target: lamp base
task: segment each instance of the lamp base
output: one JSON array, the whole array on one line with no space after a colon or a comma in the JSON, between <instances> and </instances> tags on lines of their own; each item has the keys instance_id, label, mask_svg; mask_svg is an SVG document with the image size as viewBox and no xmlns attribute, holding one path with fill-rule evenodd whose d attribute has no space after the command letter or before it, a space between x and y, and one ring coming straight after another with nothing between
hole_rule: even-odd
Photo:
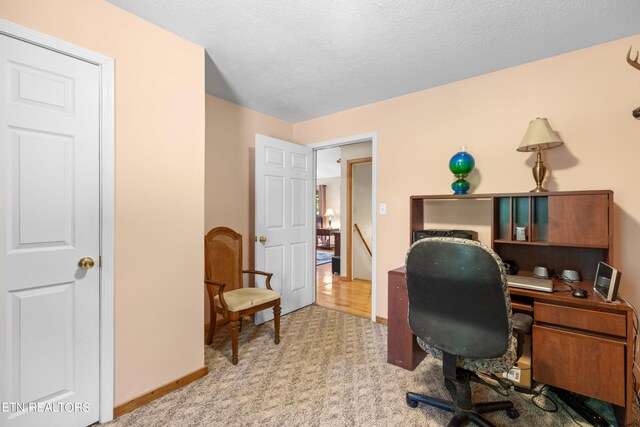
<instances>
[{"instance_id":1,"label":"lamp base","mask_svg":"<svg viewBox=\"0 0 640 427\"><path fill-rule=\"evenodd\" d=\"M467 194L469 189L470 189L470 184L466 179L467 175L455 175L456 179L452 184L451 187L453 191L454 189L454 195L460 195Z\"/></svg>"},{"instance_id":2,"label":"lamp base","mask_svg":"<svg viewBox=\"0 0 640 427\"><path fill-rule=\"evenodd\" d=\"M542 187L542 183L545 177L546 171L542 158L539 144L536 148L536 163L532 169L532 173L534 178L536 182L536 188L529 192L545 192L549 191Z\"/></svg>"},{"instance_id":3,"label":"lamp base","mask_svg":"<svg viewBox=\"0 0 640 427\"><path fill-rule=\"evenodd\" d=\"M548 190L541 187L536 187L536 188L529 191L529 192L533 193L548 192Z\"/></svg>"}]
</instances>

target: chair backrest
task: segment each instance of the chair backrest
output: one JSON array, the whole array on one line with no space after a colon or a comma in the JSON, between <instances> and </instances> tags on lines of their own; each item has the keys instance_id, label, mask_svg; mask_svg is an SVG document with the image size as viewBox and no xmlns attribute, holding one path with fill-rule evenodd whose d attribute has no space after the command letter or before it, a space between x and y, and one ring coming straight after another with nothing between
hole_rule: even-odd
<instances>
[{"instance_id":1,"label":"chair backrest","mask_svg":"<svg viewBox=\"0 0 640 427\"><path fill-rule=\"evenodd\" d=\"M226 227L216 227L209 231L205 237L205 279L225 284L225 292L243 287L242 276L242 236L231 229Z\"/></svg>"},{"instance_id":2,"label":"chair backrest","mask_svg":"<svg viewBox=\"0 0 640 427\"><path fill-rule=\"evenodd\" d=\"M478 241L444 237L421 239L412 245L406 256L406 272L409 312L409 325L414 334L432 346L454 355L472 358L490 358L502 356L507 350L512 331L511 304L503 265L498 255Z\"/></svg>"}]
</instances>

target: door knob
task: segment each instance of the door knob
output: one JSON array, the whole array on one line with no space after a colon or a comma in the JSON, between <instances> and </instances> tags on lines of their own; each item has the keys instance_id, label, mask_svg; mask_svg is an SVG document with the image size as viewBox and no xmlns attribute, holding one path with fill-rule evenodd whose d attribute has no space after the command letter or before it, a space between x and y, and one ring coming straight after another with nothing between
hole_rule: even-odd
<instances>
[{"instance_id":1,"label":"door knob","mask_svg":"<svg viewBox=\"0 0 640 427\"><path fill-rule=\"evenodd\" d=\"M259 242L264 245L266 243L267 239L265 236L260 236L259 238Z\"/></svg>"},{"instance_id":2,"label":"door knob","mask_svg":"<svg viewBox=\"0 0 640 427\"><path fill-rule=\"evenodd\" d=\"M79 260L78 265L81 269L88 270L94 267L95 263L93 258L86 256L88 257L84 257Z\"/></svg>"}]
</instances>

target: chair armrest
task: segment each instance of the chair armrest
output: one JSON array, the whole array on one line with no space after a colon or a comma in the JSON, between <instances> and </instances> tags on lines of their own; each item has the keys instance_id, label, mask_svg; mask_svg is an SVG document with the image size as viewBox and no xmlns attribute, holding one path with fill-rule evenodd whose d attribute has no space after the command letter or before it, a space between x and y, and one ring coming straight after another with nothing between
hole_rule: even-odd
<instances>
[{"instance_id":1,"label":"chair armrest","mask_svg":"<svg viewBox=\"0 0 640 427\"><path fill-rule=\"evenodd\" d=\"M271 285L270 287L270 282L272 275L274 274L256 270L244 270L241 272L245 273L257 275L261 275L266 276L265 284L267 289L272 290Z\"/></svg>"},{"instance_id":2,"label":"chair armrest","mask_svg":"<svg viewBox=\"0 0 640 427\"><path fill-rule=\"evenodd\" d=\"M224 298L224 289L226 285L223 283L216 282L205 279L205 283L207 287L208 294L210 302L210 306L212 310L212 314L215 311L214 308L215 307L214 302L215 296L218 295L219 297L220 304L223 310L223 313L220 313L225 317L227 317L228 311L228 307L226 302Z\"/></svg>"}]
</instances>

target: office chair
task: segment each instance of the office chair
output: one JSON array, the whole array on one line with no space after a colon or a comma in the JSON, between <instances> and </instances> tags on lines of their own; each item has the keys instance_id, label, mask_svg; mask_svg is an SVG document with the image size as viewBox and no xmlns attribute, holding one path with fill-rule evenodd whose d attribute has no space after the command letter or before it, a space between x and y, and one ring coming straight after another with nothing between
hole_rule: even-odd
<instances>
[{"instance_id":1,"label":"office chair","mask_svg":"<svg viewBox=\"0 0 640 427\"><path fill-rule=\"evenodd\" d=\"M436 237L419 240L412 245L406 256L406 272L409 312L408 317L409 327L417 337L420 347L442 361L446 387L454 401L447 401L410 392L406 396L407 404L413 408L422 403L455 413L448 426L459 426L471 421L482 427L494 425L479 414L503 409L512 420L520 416L511 401L472 403L470 382L475 372L490 373L507 372L517 360L517 338L513 337L514 323L512 316L511 303L502 261L493 251L477 241L446 237ZM532 318L525 315L517 315L518 329L525 333L530 327Z\"/></svg>"}]
</instances>

